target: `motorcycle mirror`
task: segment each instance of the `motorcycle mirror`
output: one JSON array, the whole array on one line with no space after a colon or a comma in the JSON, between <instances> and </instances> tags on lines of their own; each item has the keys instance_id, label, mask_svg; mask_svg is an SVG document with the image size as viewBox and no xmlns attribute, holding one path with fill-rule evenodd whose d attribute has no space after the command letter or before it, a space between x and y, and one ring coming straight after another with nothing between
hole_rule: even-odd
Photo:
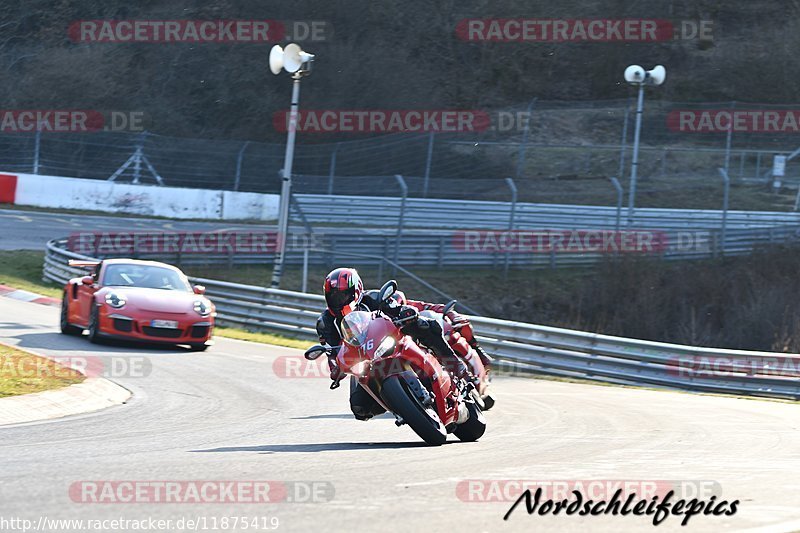
<instances>
[{"instance_id":1,"label":"motorcycle mirror","mask_svg":"<svg viewBox=\"0 0 800 533\"><path fill-rule=\"evenodd\" d=\"M451 301L447 303L443 310L442 314L445 315L452 310L453 310L457 302L457 300L451 300Z\"/></svg>"},{"instance_id":2,"label":"motorcycle mirror","mask_svg":"<svg viewBox=\"0 0 800 533\"><path fill-rule=\"evenodd\" d=\"M327 350L324 346L320 345L315 345L310 348L304 353L304 357L308 360L315 360L327 352Z\"/></svg>"},{"instance_id":3,"label":"motorcycle mirror","mask_svg":"<svg viewBox=\"0 0 800 533\"><path fill-rule=\"evenodd\" d=\"M394 280L389 280L384 284L380 290L379 295L381 301L386 301L396 292L397 288L397 282Z\"/></svg>"}]
</instances>

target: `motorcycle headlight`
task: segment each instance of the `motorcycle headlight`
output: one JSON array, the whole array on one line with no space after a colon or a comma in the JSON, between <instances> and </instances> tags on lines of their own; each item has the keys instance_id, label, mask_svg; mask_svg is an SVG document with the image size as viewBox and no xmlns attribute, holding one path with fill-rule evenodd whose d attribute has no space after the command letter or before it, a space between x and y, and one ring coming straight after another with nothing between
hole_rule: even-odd
<instances>
[{"instance_id":1,"label":"motorcycle headlight","mask_svg":"<svg viewBox=\"0 0 800 533\"><path fill-rule=\"evenodd\" d=\"M379 358L385 355L385 354L393 352L396 345L396 340L392 337L386 337L381 343L376 350L374 354L374 358Z\"/></svg>"},{"instance_id":2,"label":"motorcycle headlight","mask_svg":"<svg viewBox=\"0 0 800 533\"><path fill-rule=\"evenodd\" d=\"M113 292L109 292L111 293L106 294L105 299L106 304L114 308L119 308L123 307L126 303L126 299Z\"/></svg>"},{"instance_id":3,"label":"motorcycle headlight","mask_svg":"<svg viewBox=\"0 0 800 533\"><path fill-rule=\"evenodd\" d=\"M360 376L364 375L368 368L369 361L362 361L354 365L350 369L352 373Z\"/></svg>"},{"instance_id":4,"label":"motorcycle headlight","mask_svg":"<svg viewBox=\"0 0 800 533\"><path fill-rule=\"evenodd\" d=\"M204 300L198 300L194 302L193 306L193 310L201 316L208 316L211 311L210 307Z\"/></svg>"}]
</instances>

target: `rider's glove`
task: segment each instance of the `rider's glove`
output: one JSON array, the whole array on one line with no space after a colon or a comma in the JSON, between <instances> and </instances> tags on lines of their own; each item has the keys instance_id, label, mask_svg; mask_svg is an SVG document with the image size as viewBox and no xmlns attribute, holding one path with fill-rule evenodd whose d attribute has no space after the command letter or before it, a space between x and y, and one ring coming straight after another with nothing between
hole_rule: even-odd
<instances>
[{"instance_id":1,"label":"rider's glove","mask_svg":"<svg viewBox=\"0 0 800 533\"><path fill-rule=\"evenodd\" d=\"M468 324L468 320L465 316L458 313L454 311L450 311L446 315L452 325L457 328L462 326Z\"/></svg>"},{"instance_id":2,"label":"rider's glove","mask_svg":"<svg viewBox=\"0 0 800 533\"><path fill-rule=\"evenodd\" d=\"M339 387L339 382L345 377L344 373L341 371L338 365L334 356L328 356L328 362L330 373L330 378L333 382L331 385L331 389Z\"/></svg>"},{"instance_id":3,"label":"rider's glove","mask_svg":"<svg viewBox=\"0 0 800 533\"><path fill-rule=\"evenodd\" d=\"M400 326L417 321L419 317L419 313L417 309L413 307L407 306L403 306L399 311L394 318L394 323Z\"/></svg>"}]
</instances>

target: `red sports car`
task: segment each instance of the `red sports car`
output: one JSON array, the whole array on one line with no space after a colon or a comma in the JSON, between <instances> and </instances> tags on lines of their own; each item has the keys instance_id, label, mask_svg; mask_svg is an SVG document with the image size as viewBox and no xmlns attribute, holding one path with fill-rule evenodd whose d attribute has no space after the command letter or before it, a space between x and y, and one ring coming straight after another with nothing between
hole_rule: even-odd
<instances>
[{"instance_id":1,"label":"red sports car","mask_svg":"<svg viewBox=\"0 0 800 533\"><path fill-rule=\"evenodd\" d=\"M92 275L71 279L64 288L60 322L61 333L74 335L87 329L90 342L96 342L102 338L114 338L172 344L187 344L194 350L201 351L210 346L216 308L203 294L205 290L201 285L192 286L185 275L176 267L159 262L128 259L108 259L101 261L70 261L70 265L91 269Z\"/></svg>"}]
</instances>

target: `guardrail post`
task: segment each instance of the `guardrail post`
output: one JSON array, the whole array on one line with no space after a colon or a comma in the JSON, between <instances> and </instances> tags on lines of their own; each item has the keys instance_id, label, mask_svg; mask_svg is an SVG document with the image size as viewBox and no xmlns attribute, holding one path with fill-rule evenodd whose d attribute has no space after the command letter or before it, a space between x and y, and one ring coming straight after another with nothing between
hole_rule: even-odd
<instances>
[{"instance_id":1,"label":"guardrail post","mask_svg":"<svg viewBox=\"0 0 800 533\"><path fill-rule=\"evenodd\" d=\"M723 180L724 185L722 218L721 227L721 253L724 257L726 238L726 231L727 215L729 203L729 195L730 179L726 170L720 167L718 170Z\"/></svg>"},{"instance_id":2,"label":"guardrail post","mask_svg":"<svg viewBox=\"0 0 800 533\"><path fill-rule=\"evenodd\" d=\"M336 143L333 149L330 160L329 169L328 190L327 194L332 196L334 188L334 181L337 162L337 154L341 143Z\"/></svg>"},{"instance_id":3,"label":"guardrail post","mask_svg":"<svg viewBox=\"0 0 800 533\"><path fill-rule=\"evenodd\" d=\"M514 229L514 223L516 206L518 195L518 190L513 179L508 176L505 181L511 192L511 202L510 207L508 229L511 233ZM510 259L510 251L506 251L504 270L504 279L507 279Z\"/></svg>"},{"instance_id":4,"label":"guardrail post","mask_svg":"<svg viewBox=\"0 0 800 533\"><path fill-rule=\"evenodd\" d=\"M234 185L233 191L237 191L239 190L242 166L244 153L247 147L250 143L250 141L246 141L243 145L239 152L237 157L236 170Z\"/></svg>"},{"instance_id":5,"label":"guardrail post","mask_svg":"<svg viewBox=\"0 0 800 533\"><path fill-rule=\"evenodd\" d=\"M434 132L430 130L428 138L427 156L425 168L423 184L423 197L427 198L429 186L429 182L431 169L433 152L434 142Z\"/></svg>"},{"instance_id":6,"label":"guardrail post","mask_svg":"<svg viewBox=\"0 0 800 533\"><path fill-rule=\"evenodd\" d=\"M394 257L393 262L397 265L399 257L399 252L403 229L407 196L408 194L408 188L406 182L400 174L394 176L400 186L402 195L401 200L395 244ZM393 265L392 272L392 276L396 276L396 266Z\"/></svg>"}]
</instances>

